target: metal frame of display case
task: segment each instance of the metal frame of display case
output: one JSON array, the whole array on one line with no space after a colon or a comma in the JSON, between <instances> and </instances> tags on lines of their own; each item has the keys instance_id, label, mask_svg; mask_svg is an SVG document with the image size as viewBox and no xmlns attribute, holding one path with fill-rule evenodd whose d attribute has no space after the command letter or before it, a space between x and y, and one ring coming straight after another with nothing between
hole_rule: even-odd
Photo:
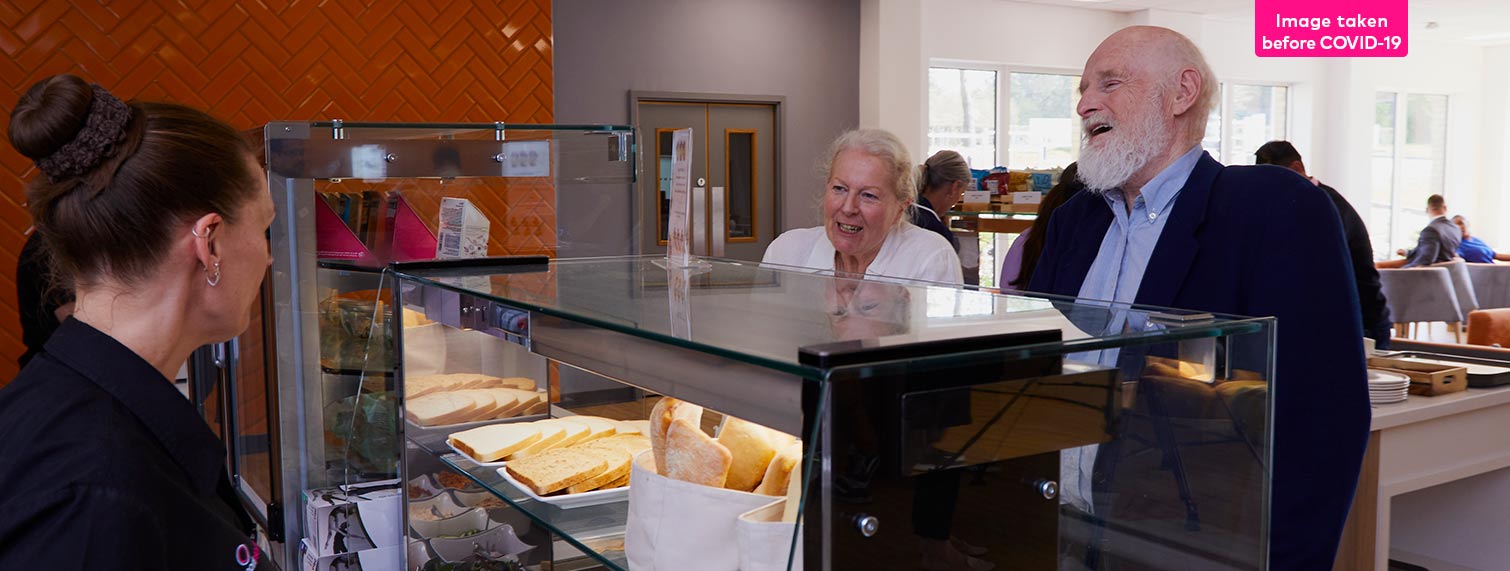
<instances>
[{"instance_id":1,"label":"metal frame of display case","mask_svg":"<svg viewBox=\"0 0 1510 571\"><path fill-rule=\"evenodd\" d=\"M277 565L286 569L299 568L303 518L302 492L318 481L325 438L322 411L320 324L316 316L322 272L357 271L353 268L335 269L316 257L315 181L426 178L496 178L506 176L504 163L511 144L524 140L551 140L553 152L572 156L570 164L560 156L552 157L550 183L559 189L580 185L621 184L628 189L634 181L636 149L633 128L620 125L551 125L498 123L369 123L334 120L309 122L285 121L268 123L263 130L268 181L277 213L268 237L274 260L262 310L268 339L266 384L251 388L256 381L237 374L239 339L198 350L193 374L200 395L218 394L215 418L207 419L221 428L233 480L250 512L269 538ZM248 451L236 420L238 415L268 423L265 433L272 489L267 498L250 484L239 457ZM267 403L268 410L249 410L239 402L246 390L256 390ZM370 268L370 279L380 279L381 264ZM591 154L587 153L583 137L594 139Z\"/></svg>"},{"instance_id":2,"label":"metal frame of display case","mask_svg":"<svg viewBox=\"0 0 1510 571\"><path fill-rule=\"evenodd\" d=\"M843 568L857 538L874 532L875 518L837 503L828 485L838 469L834 425L822 422L842 386L866 388L886 382L903 411L905 396L993 384L1025 395L1026 386L1061 375L1069 388L1094 369L1060 362L1061 355L1101 351L1138 359L1157 345L1177 360L1204 353L1212 376L1247 369L1266 379L1273 375L1273 319L1227 318L1189 312L1083 305L1070 300L1021 298L914 285L911 296L954 291L1002 309L1025 304L1096 322L1110 315L1134 313L1154 326L1061 341L1058 331L999 329L1013 316L973 323L984 327L951 331L946 328L912 334L811 339L783 339L746 351L739 345L741 334L762 337L763 330L694 334L677 331L675 310L665 324L669 292L638 292L632 286L657 273L655 256L561 260L535 270L551 273L549 294L510 288L509 278L487 269L393 267L393 305L418 311L431 319L521 345L534 354L661 395L676 397L807 439L805 519L822 523L808 528L801 540L808 568ZM626 518L627 508L609 505L574 514L531 500L501 481L498 475L441 446L417 444L446 465L497 495L609 569L628 568L623 556L597 552L574 533L574 526L597 520L591 534L603 534L602 521ZM713 272L689 291L710 294L733 283L757 294L771 281L850 281L712 259ZM1111 384L1074 387L1092 390L1091 407L1102 407L1100 431L1121 423L1121 400L1137 398L1116 373L1125 364L1101 369ZM1267 447L1249 445L1258 505L1267 510ZM1238 569L1265 569L1263 535L1260 531L1230 563ZM1053 482L1040 479L1022 487L1023 495L1053 499ZM1126 532L1103 518L1081 526L1094 536ZM603 299L576 299L585 291L622 291L630 298L607 304ZM1261 403L1261 442L1267 442L1267 420L1272 404L1265 396ZM1191 507L1184 466L1168 487L1179 483L1186 508ZM1152 423L1161 438L1170 427L1143 412L1130 421ZM494 318L510 312L529 314L524 327ZM905 456L880 470L907 471ZM1199 516L1192 511L1179 525L1200 527ZM1226 339L1250 335L1241 351ZM996 461L989 453L978 452L980 466ZM394 335L402 346L403 325L394 322ZM444 292L448 302L437 306L433 290ZM775 346L792 350L790 355L769 352ZM784 318L761 317L767 326ZM576 268L576 284L565 273ZM589 288L579 278L594 276Z\"/></svg>"}]
</instances>

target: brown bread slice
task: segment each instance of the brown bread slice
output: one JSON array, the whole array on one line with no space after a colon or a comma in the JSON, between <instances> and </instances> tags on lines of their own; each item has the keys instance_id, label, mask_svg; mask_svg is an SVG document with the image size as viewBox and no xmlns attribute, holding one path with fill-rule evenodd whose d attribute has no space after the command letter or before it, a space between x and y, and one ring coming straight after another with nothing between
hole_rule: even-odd
<instances>
[{"instance_id":1,"label":"brown bread slice","mask_svg":"<svg viewBox=\"0 0 1510 571\"><path fill-rule=\"evenodd\" d=\"M779 450L790 442L791 437L772 429L731 416L726 416L716 440L730 450L733 458L725 488L748 492L754 489L761 480L771 460Z\"/></svg>"},{"instance_id":2,"label":"brown bread slice","mask_svg":"<svg viewBox=\"0 0 1510 571\"><path fill-rule=\"evenodd\" d=\"M777 496L781 496L787 493L787 489L794 472L800 476L800 467L803 451L801 441L795 441L775 455L770 463L761 482L753 491L758 494Z\"/></svg>"},{"instance_id":3,"label":"brown bread slice","mask_svg":"<svg viewBox=\"0 0 1510 571\"><path fill-rule=\"evenodd\" d=\"M516 480L528 486L538 495L544 495L567 488L603 472L609 465L601 456L592 452L565 448L552 450L520 460L509 462L505 467L509 474Z\"/></svg>"},{"instance_id":4,"label":"brown bread slice","mask_svg":"<svg viewBox=\"0 0 1510 571\"><path fill-rule=\"evenodd\" d=\"M579 493L597 489L611 482L627 476L631 468L631 455L626 451L618 449L602 447L577 447L576 449L596 454L607 462L607 468L601 473L568 488L568 493Z\"/></svg>"}]
</instances>

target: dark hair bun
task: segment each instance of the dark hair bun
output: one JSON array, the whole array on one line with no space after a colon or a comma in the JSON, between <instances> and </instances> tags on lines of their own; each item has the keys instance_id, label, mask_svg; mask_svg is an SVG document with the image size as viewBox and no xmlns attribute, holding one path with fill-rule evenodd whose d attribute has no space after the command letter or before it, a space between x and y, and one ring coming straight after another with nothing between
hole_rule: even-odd
<instances>
[{"instance_id":1,"label":"dark hair bun","mask_svg":"<svg viewBox=\"0 0 1510 571\"><path fill-rule=\"evenodd\" d=\"M9 136L12 146L21 154L34 160L43 159L53 154L66 144L73 140L86 123L94 95L92 87L82 79L73 75L64 74L50 77L34 84L20 99L11 114L9 126Z\"/></svg>"}]
</instances>

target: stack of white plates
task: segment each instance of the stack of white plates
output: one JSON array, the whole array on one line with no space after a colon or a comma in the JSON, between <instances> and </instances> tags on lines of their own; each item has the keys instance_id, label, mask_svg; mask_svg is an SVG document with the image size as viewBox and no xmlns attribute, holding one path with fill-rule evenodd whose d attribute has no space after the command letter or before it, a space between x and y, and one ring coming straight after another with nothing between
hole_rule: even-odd
<instances>
[{"instance_id":1,"label":"stack of white plates","mask_svg":"<svg viewBox=\"0 0 1510 571\"><path fill-rule=\"evenodd\" d=\"M1399 402L1406 400L1410 385L1410 379L1402 374L1386 371L1368 370L1368 381L1371 404L1383 404Z\"/></svg>"}]
</instances>

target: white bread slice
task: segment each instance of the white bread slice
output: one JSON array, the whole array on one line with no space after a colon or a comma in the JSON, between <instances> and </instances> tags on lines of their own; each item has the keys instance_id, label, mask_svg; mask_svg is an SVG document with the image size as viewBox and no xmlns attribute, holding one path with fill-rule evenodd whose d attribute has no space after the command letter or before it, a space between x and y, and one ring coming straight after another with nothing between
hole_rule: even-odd
<instances>
[{"instance_id":1,"label":"white bread slice","mask_svg":"<svg viewBox=\"0 0 1510 571\"><path fill-rule=\"evenodd\" d=\"M541 437L529 446L518 450L509 455L505 460L511 462L530 457L559 446L559 443L567 436L567 427L549 420L517 424L534 429Z\"/></svg>"},{"instance_id":2,"label":"white bread slice","mask_svg":"<svg viewBox=\"0 0 1510 571\"><path fill-rule=\"evenodd\" d=\"M630 421L615 421L617 434L640 434L648 437L650 433L649 420L632 420Z\"/></svg>"},{"instance_id":3,"label":"white bread slice","mask_svg":"<svg viewBox=\"0 0 1510 571\"><path fill-rule=\"evenodd\" d=\"M471 429L451 434L449 440L452 445L475 460L483 462L493 462L532 444L540 439L540 433L535 428L520 424L496 424Z\"/></svg>"},{"instance_id":4,"label":"white bread slice","mask_svg":"<svg viewBox=\"0 0 1510 571\"><path fill-rule=\"evenodd\" d=\"M754 489L754 493L773 496L779 496L787 493L789 482L794 472L799 475L803 451L801 441L795 441L778 452L769 465L759 485Z\"/></svg>"},{"instance_id":5,"label":"white bread slice","mask_svg":"<svg viewBox=\"0 0 1510 571\"><path fill-rule=\"evenodd\" d=\"M666 435L674 420L686 420L694 426L700 426L703 408L697 405L689 403L670 397L662 397L654 406L649 419L650 431L648 435L651 439L654 459L661 475L666 475Z\"/></svg>"},{"instance_id":6,"label":"white bread slice","mask_svg":"<svg viewBox=\"0 0 1510 571\"><path fill-rule=\"evenodd\" d=\"M651 447L649 439L641 435L617 435L579 444L574 448L585 449L604 449L621 450L633 456Z\"/></svg>"},{"instance_id":7,"label":"white bread slice","mask_svg":"<svg viewBox=\"0 0 1510 571\"><path fill-rule=\"evenodd\" d=\"M617 432L617 426L615 422L601 417L591 416L572 416L560 418L565 421L582 424L588 427L590 431L587 435L580 440L579 443L586 442L615 435Z\"/></svg>"},{"instance_id":8,"label":"white bread slice","mask_svg":"<svg viewBox=\"0 0 1510 571\"><path fill-rule=\"evenodd\" d=\"M663 468L667 477L714 487L723 487L733 458L728 449L710 437L697 425L680 418L673 421L666 435L666 464Z\"/></svg>"},{"instance_id":9,"label":"white bread slice","mask_svg":"<svg viewBox=\"0 0 1510 571\"><path fill-rule=\"evenodd\" d=\"M601 473L569 487L567 493L578 493L594 490L628 475L630 471L632 457L627 451L613 448L597 448L575 447L574 450L581 450L596 454L607 462L607 468Z\"/></svg>"},{"instance_id":10,"label":"white bread slice","mask_svg":"<svg viewBox=\"0 0 1510 571\"><path fill-rule=\"evenodd\" d=\"M466 417L477 410L477 402L468 396L445 392L442 392L405 400L405 415L414 423L423 426L434 426L454 423L457 419Z\"/></svg>"},{"instance_id":11,"label":"white bread slice","mask_svg":"<svg viewBox=\"0 0 1510 571\"><path fill-rule=\"evenodd\" d=\"M524 415L547 414L549 410L550 406L546 393L539 392L537 402L526 409L521 413Z\"/></svg>"},{"instance_id":12,"label":"white bread slice","mask_svg":"<svg viewBox=\"0 0 1510 571\"><path fill-rule=\"evenodd\" d=\"M519 405L519 395L510 389L490 388L486 389L477 389L488 392L493 398L497 407L487 419L494 419L507 418L506 413Z\"/></svg>"},{"instance_id":13,"label":"white bread slice","mask_svg":"<svg viewBox=\"0 0 1510 571\"><path fill-rule=\"evenodd\" d=\"M569 420L565 418L557 418L537 422L550 422L561 425L566 431L566 434L556 447L563 448L569 447L582 442L591 434L591 428L586 424Z\"/></svg>"},{"instance_id":14,"label":"white bread slice","mask_svg":"<svg viewBox=\"0 0 1510 571\"><path fill-rule=\"evenodd\" d=\"M461 394L474 400L478 406L476 410L469 414L459 422L468 422L492 419L500 406L497 400L487 389L468 389L470 390L457 391L452 394Z\"/></svg>"},{"instance_id":15,"label":"white bread slice","mask_svg":"<svg viewBox=\"0 0 1510 571\"><path fill-rule=\"evenodd\" d=\"M529 409L544 400L544 394L540 392L509 388L496 388L490 390L504 391L516 397L516 401L515 406L511 409L500 412L496 418L509 418L522 415Z\"/></svg>"},{"instance_id":16,"label":"white bread slice","mask_svg":"<svg viewBox=\"0 0 1510 571\"><path fill-rule=\"evenodd\" d=\"M733 458L725 488L748 492L753 490L760 482L771 460L780 449L790 443L790 437L772 429L731 416L725 416L717 440L729 450Z\"/></svg>"},{"instance_id":17,"label":"white bread slice","mask_svg":"<svg viewBox=\"0 0 1510 571\"><path fill-rule=\"evenodd\" d=\"M514 479L528 486L538 495L545 495L574 485L603 472L609 464L597 453L566 448L553 450L525 459L509 463L504 467Z\"/></svg>"}]
</instances>

